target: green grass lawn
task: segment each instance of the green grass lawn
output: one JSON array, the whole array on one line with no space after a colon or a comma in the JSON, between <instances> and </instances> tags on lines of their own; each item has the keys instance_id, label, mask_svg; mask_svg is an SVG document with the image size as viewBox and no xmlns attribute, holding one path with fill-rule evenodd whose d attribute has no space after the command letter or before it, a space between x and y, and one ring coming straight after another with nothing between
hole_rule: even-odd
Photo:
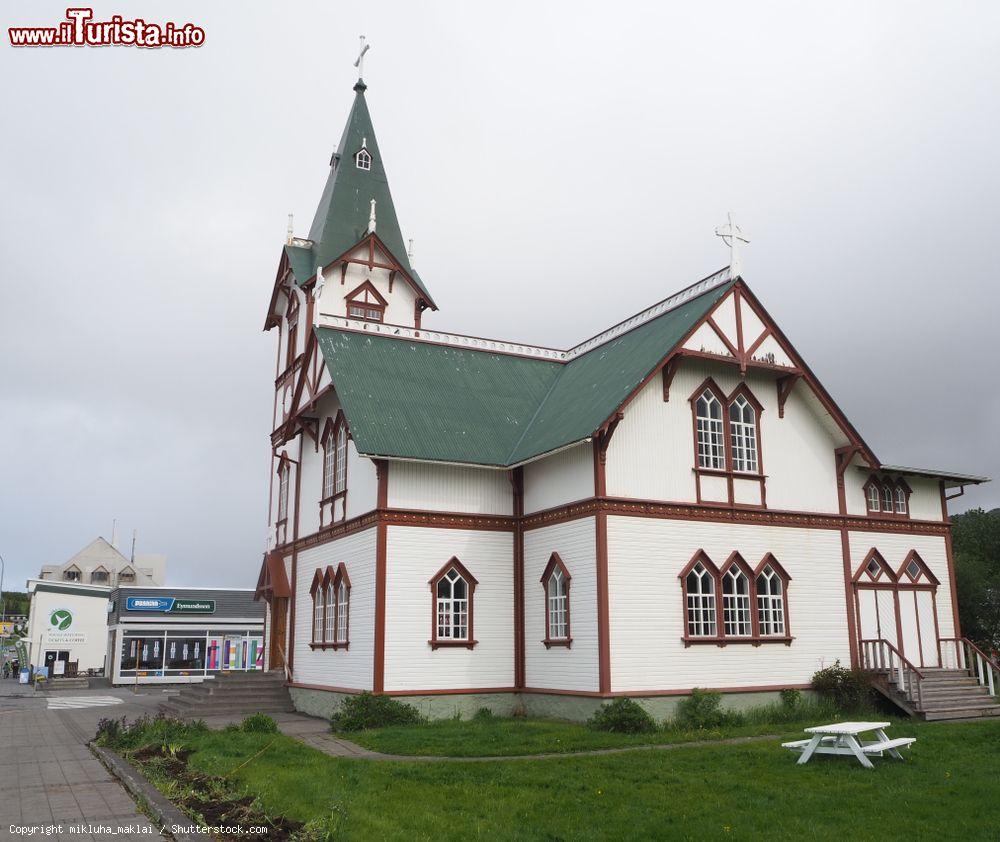
<instances>
[{"instance_id":1,"label":"green grass lawn","mask_svg":"<svg viewBox=\"0 0 1000 842\"><path fill-rule=\"evenodd\" d=\"M908 721L895 724L890 732L919 738L903 762L875 758L876 770L866 770L851 758L817 757L805 767L796 766L796 757L773 741L732 746L707 743L698 747L552 759L487 762L375 762L332 758L283 735L208 732L185 737L194 767L213 774L227 774L274 740L272 747L232 776L262 799L267 810L301 820L327 819L336 839L465 839L471 836L499 839L756 839L760 838L861 839L998 839L1000 834L988 811L1000 802L1000 722L936 725ZM525 728L528 735L513 740L535 746L539 734L559 734L559 723L506 722L510 729ZM424 734L449 732L460 723L421 729ZM802 736L799 728L791 728L786 736Z\"/></svg>"},{"instance_id":2,"label":"green grass lawn","mask_svg":"<svg viewBox=\"0 0 1000 842\"><path fill-rule=\"evenodd\" d=\"M659 729L651 733L623 734L595 730L576 723L550 720L499 718L483 721L449 719L433 721L419 726L396 726L339 734L344 738L376 751L393 755L467 757L502 756L567 752L644 745L667 744L745 736L781 733L814 724L819 721L815 717L791 723L755 723L700 730Z\"/></svg>"}]
</instances>

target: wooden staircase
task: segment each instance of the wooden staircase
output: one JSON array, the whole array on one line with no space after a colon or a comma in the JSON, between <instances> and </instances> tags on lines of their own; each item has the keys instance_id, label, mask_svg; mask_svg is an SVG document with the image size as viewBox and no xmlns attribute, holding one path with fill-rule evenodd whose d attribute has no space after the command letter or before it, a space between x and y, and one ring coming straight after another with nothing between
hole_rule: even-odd
<instances>
[{"instance_id":1,"label":"wooden staircase","mask_svg":"<svg viewBox=\"0 0 1000 842\"><path fill-rule=\"evenodd\" d=\"M221 675L197 684L186 684L178 695L161 704L160 709L166 714L186 719L195 719L220 715L232 716L262 712L266 713L289 712L294 710L283 673L279 671L249 671Z\"/></svg>"},{"instance_id":2,"label":"wooden staircase","mask_svg":"<svg viewBox=\"0 0 1000 842\"><path fill-rule=\"evenodd\" d=\"M872 674L874 687L897 706L909 714L930 721L953 720L986 717L1000 717L1000 667L967 639L947 641L942 640L942 644L952 644L944 661L954 665L936 668L916 668L889 641L879 640L861 640L862 663Z\"/></svg>"}]
</instances>

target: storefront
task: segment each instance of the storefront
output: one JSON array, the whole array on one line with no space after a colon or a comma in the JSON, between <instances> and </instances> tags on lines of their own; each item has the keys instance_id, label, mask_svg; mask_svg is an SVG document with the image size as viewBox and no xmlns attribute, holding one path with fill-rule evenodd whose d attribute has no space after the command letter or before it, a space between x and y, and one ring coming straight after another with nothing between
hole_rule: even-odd
<instances>
[{"instance_id":1,"label":"storefront","mask_svg":"<svg viewBox=\"0 0 1000 842\"><path fill-rule=\"evenodd\" d=\"M103 673L106 669L106 628L110 588L90 585L32 579L27 581L30 603L26 647L30 665L34 670L45 666L49 678Z\"/></svg>"},{"instance_id":2,"label":"storefront","mask_svg":"<svg viewBox=\"0 0 1000 842\"><path fill-rule=\"evenodd\" d=\"M263 628L264 605L253 601L253 590L122 587L112 591L107 633L110 657L107 674L114 684L199 682L220 673L262 669L264 664Z\"/></svg>"}]
</instances>

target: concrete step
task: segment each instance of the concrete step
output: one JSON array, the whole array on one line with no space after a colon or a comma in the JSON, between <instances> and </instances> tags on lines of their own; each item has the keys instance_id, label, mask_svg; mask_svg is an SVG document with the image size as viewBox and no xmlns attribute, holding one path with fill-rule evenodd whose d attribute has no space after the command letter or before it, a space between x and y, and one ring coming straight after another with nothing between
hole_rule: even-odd
<instances>
[{"instance_id":1,"label":"concrete step","mask_svg":"<svg viewBox=\"0 0 1000 842\"><path fill-rule=\"evenodd\" d=\"M47 680L44 685L45 689L51 691L88 689L90 685L89 679L86 677L63 678L55 677Z\"/></svg>"},{"instance_id":2,"label":"concrete step","mask_svg":"<svg viewBox=\"0 0 1000 842\"><path fill-rule=\"evenodd\" d=\"M922 715L928 721L937 721L986 717L1000 717L1000 705L994 704L983 706L956 706L924 711Z\"/></svg>"},{"instance_id":3,"label":"concrete step","mask_svg":"<svg viewBox=\"0 0 1000 842\"><path fill-rule=\"evenodd\" d=\"M245 705L215 705L194 707L178 706L171 702L164 703L159 707L164 713L182 718L195 719L222 715L245 716L260 712L269 714L287 712L294 712L294 708L290 701L283 704L267 704L249 708Z\"/></svg>"}]
</instances>

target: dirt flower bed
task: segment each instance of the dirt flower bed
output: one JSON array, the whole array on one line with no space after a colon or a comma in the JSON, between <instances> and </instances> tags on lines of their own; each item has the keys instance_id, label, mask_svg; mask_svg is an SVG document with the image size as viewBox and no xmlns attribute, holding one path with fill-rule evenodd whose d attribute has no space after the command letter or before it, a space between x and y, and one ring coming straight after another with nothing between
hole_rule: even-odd
<instances>
[{"instance_id":1,"label":"dirt flower bed","mask_svg":"<svg viewBox=\"0 0 1000 842\"><path fill-rule=\"evenodd\" d=\"M214 833L213 838L223 840L258 839L304 842L324 838L304 823L281 815L274 815L265 811L258 797L247 793L228 776L207 774L192 767L189 762L192 751L184 747L184 737L205 731L204 726L198 723L190 724L164 717L153 719L140 719L130 725L124 721L105 720L100 724L96 741L120 754L138 768L148 780L198 825L216 828L244 828L243 834Z\"/></svg>"}]
</instances>

